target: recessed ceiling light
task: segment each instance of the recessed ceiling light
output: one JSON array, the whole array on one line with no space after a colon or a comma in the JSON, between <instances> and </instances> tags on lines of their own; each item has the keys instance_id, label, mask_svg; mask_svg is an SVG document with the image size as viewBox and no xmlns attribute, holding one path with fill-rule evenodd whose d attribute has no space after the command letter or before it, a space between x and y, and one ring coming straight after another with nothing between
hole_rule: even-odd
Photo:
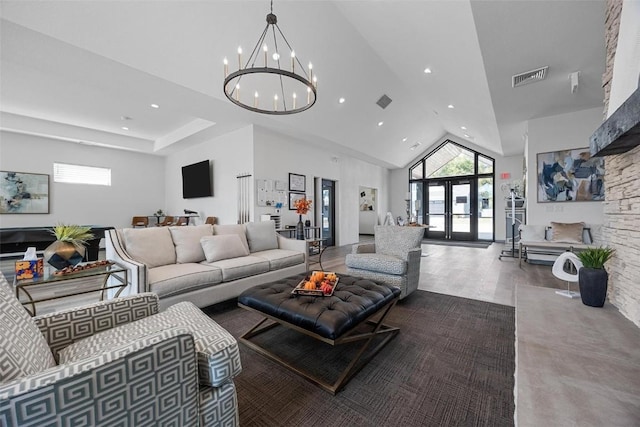
<instances>
[{"instance_id":1,"label":"recessed ceiling light","mask_svg":"<svg viewBox=\"0 0 640 427\"><path fill-rule=\"evenodd\" d=\"M455 108L454 105L450 104L447 106L449 109L454 109Z\"/></svg>"},{"instance_id":2,"label":"recessed ceiling light","mask_svg":"<svg viewBox=\"0 0 640 427\"><path fill-rule=\"evenodd\" d=\"M424 73L427 74L431 74L432 72L432 70L431 69L427 67L427 68L424 69Z\"/></svg>"},{"instance_id":3,"label":"recessed ceiling light","mask_svg":"<svg viewBox=\"0 0 640 427\"><path fill-rule=\"evenodd\" d=\"M402 142L406 142L407 138L408 137L404 137L402 140Z\"/></svg>"},{"instance_id":4,"label":"recessed ceiling light","mask_svg":"<svg viewBox=\"0 0 640 427\"><path fill-rule=\"evenodd\" d=\"M379 123L376 125L381 126L385 123L383 121L379 121L381 122L377 122Z\"/></svg>"},{"instance_id":5,"label":"recessed ceiling light","mask_svg":"<svg viewBox=\"0 0 640 427\"><path fill-rule=\"evenodd\" d=\"M462 129L460 130L467 130L467 127L463 126L459 127Z\"/></svg>"},{"instance_id":6,"label":"recessed ceiling light","mask_svg":"<svg viewBox=\"0 0 640 427\"><path fill-rule=\"evenodd\" d=\"M469 135L465 133L464 136L464 137L469 138L470 136Z\"/></svg>"},{"instance_id":7,"label":"recessed ceiling light","mask_svg":"<svg viewBox=\"0 0 640 427\"><path fill-rule=\"evenodd\" d=\"M345 98L341 97L338 102L341 104L345 102Z\"/></svg>"},{"instance_id":8,"label":"recessed ceiling light","mask_svg":"<svg viewBox=\"0 0 640 427\"><path fill-rule=\"evenodd\" d=\"M127 127L123 126L121 129L128 131L130 129Z\"/></svg>"},{"instance_id":9,"label":"recessed ceiling light","mask_svg":"<svg viewBox=\"0 0 640 427\"><path fill-rule=\"evenodd\" d=\"M151 107L157 109L159 108L159 105L157 104L150 104Z\"/></svg>"}]
</instances>

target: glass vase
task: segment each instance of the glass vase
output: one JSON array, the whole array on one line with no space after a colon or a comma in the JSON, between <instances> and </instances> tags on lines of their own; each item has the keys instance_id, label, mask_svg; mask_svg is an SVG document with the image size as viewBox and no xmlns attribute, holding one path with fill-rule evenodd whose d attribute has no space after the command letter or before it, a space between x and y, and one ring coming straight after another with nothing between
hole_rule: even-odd
<instances>
[{"instance_id":1,"label":"glass vase","mask_svg":"<svg viewBox=\"0 0 640 427\"><path fill-rule=\"evenodd\" d=\"M299 240L305 240L304 227L304 225L302 221L302 215L299 215L299 220L297 224L296 225L296 239Z\"/></svg>"}]
</instances>

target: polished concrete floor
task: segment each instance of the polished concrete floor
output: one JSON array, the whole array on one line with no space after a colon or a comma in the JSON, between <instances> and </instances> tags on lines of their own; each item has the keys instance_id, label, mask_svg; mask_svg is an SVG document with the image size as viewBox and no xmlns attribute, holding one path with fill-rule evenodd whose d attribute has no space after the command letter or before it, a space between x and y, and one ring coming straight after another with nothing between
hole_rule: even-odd
<instances>
[{"instance_id":1,"label":"polished concrete floor","mask_svg":"<svg viewBox=\"0 0 640 427\"><path fill-rule=\"evenodd\" d=\"M424 244L419 289L512 306L516 307L516 426L640 426L640 329L620 314L608 301L602 309L584 306L580 299L571 299L555 294L556 289L566 289L567 284L553 277L550 266L524 264L520 268L517 259L509 258L498 259L504 245L495 243L486 249ZM327 250L324 268L330 267L337 271L344 271L344 257L349 248L332 248ZM571 290L578 290L576 284L572 284Z\"/></svg>"}]
</instances>

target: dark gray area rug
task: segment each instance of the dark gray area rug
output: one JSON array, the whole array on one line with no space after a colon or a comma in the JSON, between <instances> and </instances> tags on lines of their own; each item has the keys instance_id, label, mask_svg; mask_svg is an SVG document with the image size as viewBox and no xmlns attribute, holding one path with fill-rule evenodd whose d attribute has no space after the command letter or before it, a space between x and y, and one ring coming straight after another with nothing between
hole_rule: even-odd
<instances>
[{"instance_id":1,"label":"dark gray area rug","mask_svg":"<svg viewBox=\"0 0 640 427\"><path fill-rule=\"evenodd\" d=\"M500 305L417 290L406 299L399 302L389 316L387 323L401 328L400 334L378 353L335 397L240 343L243 371L236 379L240 411L240 423L246 426L512 426L514 413L515 323L515 308ZM328 379L334 380L361 344L332 347L282 327L278 327L260 336L261 343L294 363ZM237 338L261 319L259 315L227 304L215 306L204 310Z\"/></svg>"}]
</instances>

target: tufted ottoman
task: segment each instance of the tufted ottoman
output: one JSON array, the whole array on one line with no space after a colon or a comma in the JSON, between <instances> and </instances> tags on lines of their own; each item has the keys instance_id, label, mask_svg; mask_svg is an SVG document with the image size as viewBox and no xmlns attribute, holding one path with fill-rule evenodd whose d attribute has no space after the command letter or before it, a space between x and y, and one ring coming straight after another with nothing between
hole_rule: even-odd
<instances>
[{"instance_id":1,"label":"tufted ottoman","mask_svg":"<svg viewBox=\"0 0 640 427\"><path fill-rule=\"evenodd\" d=\"M341 274L333 295L329 297L292 295L291 291L306 276L302 274L278 281L256 286L243 292L238 298L238 305L242 308L260 313L264 318L257 325L240 337L240 341L265 356L313 382L328 391L334 394L393 338L397 335L399 328L384 325L383 321L400 296L400 289L369 280ZM336 382L330 383L292 366L284 359L251 341L251 338L279 325L292 329L334 346L346 343L363 340L364 344L355 357L341 374ZM367 351L374 337L384 336L374 349ZM367 331L363 332L360 325L368 325Z\"/></svg>"}]
</instances>

